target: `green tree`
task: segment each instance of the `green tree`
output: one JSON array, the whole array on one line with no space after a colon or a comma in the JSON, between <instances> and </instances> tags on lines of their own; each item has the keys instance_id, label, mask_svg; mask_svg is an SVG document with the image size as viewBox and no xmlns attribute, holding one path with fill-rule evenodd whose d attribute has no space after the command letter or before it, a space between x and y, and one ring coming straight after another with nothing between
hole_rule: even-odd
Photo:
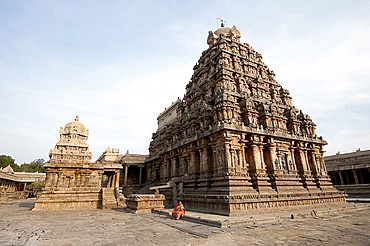
<instances>
[{"instance_id":1,"label":"green tree","mask_svg":"<svg viewBox=\"0 0 370 246\"><path fill-rule=\"evenodd\" d=\"M8 166L9 164L12 167L14 171L18 171L19 167L15 162L15 160L10 156L5 155L1 155L0 158L0 167L4 168Z\"/></svg>"},{"instance_id":2,"label":"green tree","mask_svg":"<svg viewBox=\"0 0 370 246\"><path fill-rule=\"evenodd\" d=\"M34 169L34 172L45 173L46 171L44 167L45 161L43 158L38 158L40 159L36 159L30 163L30 166L33 171Z\"/></svg>"},{"instance_id":3,"label":"green tree","mask_svg":"<svg viewBox=\"0 0 370 246\"><path fill-rule=\"evenodd\" d=\"M45 181L38 181L36 182L35 182L31 184L27 185L27 190L28 188L31 192L32 190L32 192L35 197L37 193L42 191L42 190L45 186Z\"/></svg>"},{"instance_id":4,"label":"green tree","mask_svg":"<svg viewBox=\"0 0 370 246\"><path fill-rule=\"evenodd\" d=\"M37 172L42 173L46 172L44 167L45 161L43 158L38 158L40 159L36 159L29 164L25 163L23 164L19 167L19 171L32 172Z\"/></svg>"},{"instance_id":5,"label":"green tree","mask_svg":"<svg viewBox=\"0 0 370 246\"><path fill-rule=\"evenodd\" d=\"M25 163L21 165L18 170L20 172L24 172L22 171L28 172L32 172L31 167L30 169L30 164Z\"/></svg>"}]
</instances>

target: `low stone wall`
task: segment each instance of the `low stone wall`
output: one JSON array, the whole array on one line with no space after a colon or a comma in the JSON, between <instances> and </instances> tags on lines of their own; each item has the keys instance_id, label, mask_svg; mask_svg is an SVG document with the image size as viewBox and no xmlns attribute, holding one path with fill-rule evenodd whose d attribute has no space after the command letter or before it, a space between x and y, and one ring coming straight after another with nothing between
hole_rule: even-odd
<instances>
[{"instance_id":1,"label":"low stone wall","mask_svg":"<svg viewBox=\"0 0 370 246\"><path fill-rule=\"evenodd\" d=\"M75 190L66 188L61 190L52 190L44 191L41 195L35 202L35 206L33 210L55 210L62 209L60 210L79 209L92 209L101 208L101 193L100 189L93 188L87 189L89 188L84 189L82 188Z\"/></svg>"},{"instance_id":2,"label":"low stone wall","mask_svg":"<svg viewBox=\"0 0 370 246\"><path fill-rule=\"evenodd\" d=\"M31 192L27 190L25 191L18 191L12 192L14 191L8 192L1 192L0 195L1 201L15 200L26 199L27 199L30 193Z\"/></svg>"},{"instance_id":3,"label":"low stone wall","mask_svg":"<svg viewBox=\"0 0 370 246\"><path fill-rule=\"evenodd\" d=\"M164 208L163 201L165 200L165 196L160 194L151 195L143 194L132 194L127 197L126 202L127 208L130 212L135 213L151 213L152 208L153 209L162 209Z\"/></svg>"}]
</instances>

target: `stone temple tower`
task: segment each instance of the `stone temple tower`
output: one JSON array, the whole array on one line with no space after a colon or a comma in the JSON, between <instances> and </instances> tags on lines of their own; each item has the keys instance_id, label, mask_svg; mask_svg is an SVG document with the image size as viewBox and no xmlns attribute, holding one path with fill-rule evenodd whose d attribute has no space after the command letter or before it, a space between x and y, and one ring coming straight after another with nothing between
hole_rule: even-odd
<instances>
[{"instance_id":1,"label":"stone temple tower","mask_svg":"<svg viewBox=\"0 0 370 246\"><path fill-rule=\"evenodd\" d=\"M53 150L50 150L49 154L50 160L45 163L46 173L46 179L45 188L40 196L35 202L35 210L53 209L100 208L103 206L102 199L102 191L101 182L104 171L104 166L99 163L91 163L90 161L92 154L89 150L87 140L89 132L82 123L78 122L80 117L76 116L75 120L66 124L64 128L60 127L60 139Z\"/></svg>"},{"instance_id":2,"label":"stone temple tower","mask_svg":"<svg viewBox=\"0 0 370 246\"><path fill-rule=\"evenodd\" d=\"M87 139L89 134L89 130L86 130L84 125L79 122L79 118L80 117L76 116L75 121L67 123L64 129L60 126L60 139L53 150L50 150L49 154L50 160L54 162L59 161L64 161L84 163L89 163L93 154L89 150Z\"/></svg>"},{"instance_id":3,"label":"stone temple tower","mask_svg":"<svg viewBox=\"0 0 370 246\"><path fill-rule=\"evenodd\" d=\"M214 32L210 31L207 40L209 48L203 52L194 69L194 73L190 81L186 86L186 93L183 99L176 102L157 118L160 126L154 134L149 148L150 154L146 162L147 180L159 185L170 181L172 189L164 190L168 204L181 200L187 208L227 215L239 213L254 208L316 203L344 200L345 196L333 188L328 177L323 157L323 146L327 143L315 133L315 124L308 115L294 107L288 90L282 87L274 78L275 73L263 63L262 56L247 44L240 42L241 35L238 29L234 27L221 27Z\"/></svg>"}]
</instances>

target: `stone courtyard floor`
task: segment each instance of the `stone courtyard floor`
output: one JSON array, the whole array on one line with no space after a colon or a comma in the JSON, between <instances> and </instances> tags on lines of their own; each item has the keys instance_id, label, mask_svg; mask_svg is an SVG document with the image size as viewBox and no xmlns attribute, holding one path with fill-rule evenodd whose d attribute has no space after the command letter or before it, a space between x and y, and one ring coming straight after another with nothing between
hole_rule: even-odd
<instances>
[{"instance_id":1,"label":"stone courtyard floor","mask_svg":"<svg viewBox=\"0 0 370 246\"><path fill-rule=\"evenodd\" d=\"M279 211L261 212L247 214L255 219L246 223L232 223L224 228L213 227L184 220L176 221L170 219L167 215L159 214L136 214L126 213L123 209L109 210L34 211L30 211L34 207L33 199L14 201L10 204L0 204L0 245L123 245L370 245L370 205L361 204L333 205L329 207L323 205L316 208L308 207L293 210L285 209ZM239 221L248 221L239 216L235 218L215 215L204 215L205 219ZM195 217L202 214L199 213L186 212L188 216ZM290 219L290 214L294 214L294 219ZM278 215L272 219L271 214Z\"/></svg>"}]
</instances>

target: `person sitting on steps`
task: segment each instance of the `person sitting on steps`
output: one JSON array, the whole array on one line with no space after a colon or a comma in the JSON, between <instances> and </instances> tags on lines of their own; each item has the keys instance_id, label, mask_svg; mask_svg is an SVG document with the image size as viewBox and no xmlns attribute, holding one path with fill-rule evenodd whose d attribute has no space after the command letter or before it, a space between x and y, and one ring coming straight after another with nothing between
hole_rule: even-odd
<instances>
[{"instance_id":1,"label":"person sitting on steps","mask_svg":"<svg viewBox=\"0 0 370 246\"><path fill-rule=\"evenodd\" d=\"M185 209L181 201L179 201L179 202L176 206L173 212L172 213L172 217L176 220L177 220L183 217L184 214L185 216Z\"/></svg>"}]
</instances>

